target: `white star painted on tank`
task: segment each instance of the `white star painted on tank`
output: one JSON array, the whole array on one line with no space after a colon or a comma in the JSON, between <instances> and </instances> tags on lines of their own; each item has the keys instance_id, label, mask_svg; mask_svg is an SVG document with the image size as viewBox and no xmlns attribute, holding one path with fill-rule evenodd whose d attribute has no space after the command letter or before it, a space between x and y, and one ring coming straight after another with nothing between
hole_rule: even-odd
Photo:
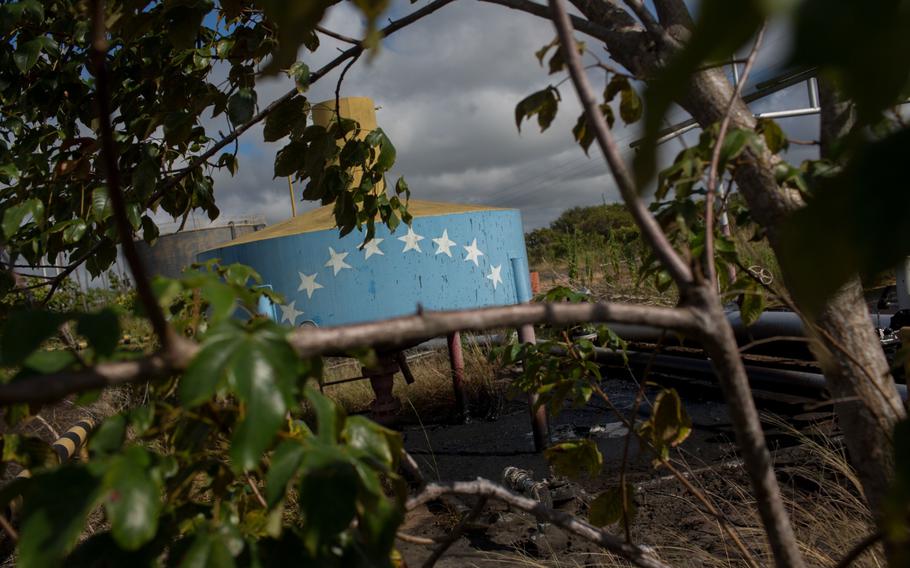
<instances>
[{"instance_id":1,"label":"white star painted on tank","mask_svg":"<svg viewBox=\"0 0 910 568\"><path fill-rule=\"evenodd\" d=\"M317 272L311 275L307 275L299 271L300 283L298 287L298 291L306 291L309 300L312 297L314 290L322 288L324 286L316 282Z\"/></svg>"},{"instance_id":2,"label":"white star painted on tank","mask_svg":"<svg viewBox=\"0 0 910 568\"><path fill-rule=\"evenodd\" d=\"M498 283L502 283L501 273L501 269L502 265L496 266L491 266L491 273L485 277L491 280L495 291Z\"/></svg>"},{"instance_id":3,"label":"white star painted on tank","mask_svg":"<svg viewBox=\"0 0 910 568\"><path fill-rule=\"evenodd\" d=\"M341 270L346 268L350 269L352 267L343 261L349 253L337 253L331 246L329 249L330 259L326 262L324 266L333 268L333 275L337 275Z\"/></svg>"},{"instance_id":4,"label":"white star painted on tank","mask_svg":"<svg viewBox=\"0 0 910 568\"><path fill-rule=\"evenodd\" d=\"M406 235L397 239L405 243L405 246L402 252L406 252L410 250L415 250L418 252L422 252L418 242L424 239L424 237L419 235L413 231L413 228L409 227Z\"/></svg>"},{"instance_id":5,"label":"white star painted on tank","mask_svg":"<svg viewBox=\"0 0 910 568\"><path fill-rule=\"evenodd\" d=\"M281 321L287 321L291 326L295 325L297 318L305 312L295 309L295 301L291 301L288 305L281 305L279 306L282 313Z\"/></svg>"},{"instance_id":6,"label":"white star painted on tank","mask_svg":"<svg viewBox=\"0 0 910 568\"><path fill-rule=\"evenodd\" d=\"M475 238L469 246L465 246L463 247L468 254L464 259L466 261L470 261L474 262L475 266L479 266L479 257L485 255L477 246L477 239Z\"/></svg>"},{"instance_id":7,"label":"white star painted on tank","mask_svg":"<svg viewBox=\"0 0 910 568\"><path fill-rule=\"evenodd\" d=\"M441 254L445 254L451 258L452 254L450 249L458 243L450 240L447 234L447 230L444 230L442 236L438 238L432 239L433 241L438 247L435 253L436 255Z\"/></svg>"},{"instance_id":8,"label":"white star painted on tank","mask_svg":"<svg viewBox=\"0 0 910 568\"><path fill-rule=\"evenodd\" d=\"M375 238L363 244L363 248L365 255L365 260L370 258L373 255L380 255L385 256L381 249L380 251L379 244L385 239L379 238Z\"/></svg>"}]
</instances>

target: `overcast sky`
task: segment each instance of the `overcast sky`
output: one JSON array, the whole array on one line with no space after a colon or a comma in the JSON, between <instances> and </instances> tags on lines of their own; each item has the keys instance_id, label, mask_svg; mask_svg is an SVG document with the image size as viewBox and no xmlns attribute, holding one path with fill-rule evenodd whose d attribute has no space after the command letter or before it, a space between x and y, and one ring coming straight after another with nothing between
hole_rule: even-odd
<instances>
[{"instance_id":1,"label":"overcast sky","mask_svg":"<svg viewBox=\"0 0 910 568\"><path fill-rule=\"evenodd\" d=\"M370 62L364 56L349 70L342 87L341 96L368 96L376 102L378 122L398 148L398 160L391 179L403 174L417 199L486 204L521 209L526 230L546 225L568 207L618 201L618 195L595 144L588 159L573 139L570 131L581 110L569 82L560 87L562 98L558 117L547 132L540 133L535 121L526 122L520 134L514 124L514 106L526 95L563 79L566 75L550 76L538 63L533 53L555 36L550 22L499 6L468 0L459 0L384 40L380 54ZM262 214L271 224L291 216L287 180L272 178L274 156L285 142L264 143L260 124L241 137L239 173L234 177L222 171L215 176L216 200L224 216ZM788 49L786 28L772 26L754 74L758 80L767 79L782 62ZM358 12L346 2L333 7L323 25L351 37L361 37L364 27ZM756 104L755 111L807 106L807 98L803 83ZM348 45L321 35L321 48L314 54L300 53L314 71ZM261 107L293 87L288 78L274 78L260 83L257 89ZM817 121L814 117L780 121L792 138L814 139ZM340 67L314 85L307 94L312 103L333 98ZM666 143L661 151L665 162L698 137L695 131L679 141ZM617 126L615 135L630 158L629 143L637 138L638 131ZM388 16L395 18L422 5L397 0ZM801 147L789 158L797 163L810 155L812 149ZM595 84L603 84L602 72L591 74ZM316 206L310 203L298 204L298 210ZM227 125L216 122L210 126L225 129Z\"/></svg>"}]
</instances>

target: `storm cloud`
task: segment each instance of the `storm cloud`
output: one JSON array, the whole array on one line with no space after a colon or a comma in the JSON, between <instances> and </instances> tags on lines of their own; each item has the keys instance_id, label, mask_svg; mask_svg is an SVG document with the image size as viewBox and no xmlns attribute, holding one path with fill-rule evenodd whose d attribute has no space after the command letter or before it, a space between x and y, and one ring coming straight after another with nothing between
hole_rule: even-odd
<instances>
[{"instance_id":1,"label":"storm cloud","mask_svg":"<svg viewBox=\"0 0 910 568\"><path fill-rule=\"evenodd\" d=\"M617 190L595 146L587 157L574 141L570 130L581 111L570 82L559 86L562 97L559 114L549 130L541 134L535 121L525 122L519 134L514 121L514 106L528 94L562 80L566 75L548 75L533 54L555 36L549 21L494 5L460 0L384 40L380 53L370 61L365 55L350 68L341 87L341 96L369 96L376 102L378 122L396 145L399 158L391 176L404 175L416 198L520 208L526 229L544 226L568 207L618 201ZM269 222L281 221L291 215L287 179L272 179L272 163L283 142L264 143L260 126L249 131L240 142L240 170L234 178L222 171L216 175L216 200L224 216L263 214ZM789 48L787 30L782 25L770 28L755 73L756 81L769 78L779 67ZM362 35L364 26L358 13L346 2L333 7L324 26L354 38ZM754 111L808 106L805 87L802 83L752 105ZM318 69L348 45L322 35L318 52L300 54L312 69ZM289 79L276 76L257 85L261 107L293 87ZM812 139L817 135L817 117L781 120L791 138ZM311 101L333 99L340 67L319 81L306 93ZM665 144L661 151L662 161L670 161L683 145L697 140L697 131ZM639 136L638 129L617 126L615 134L628 158L632 156L629 144ZM796 163L813 155L813 147L795 147L787 157ZM396 2L389 16L395 18L413 9L408 2ZM595 84L603 84L603 73L591 73ZM316 206L298 202L298 210ZM679 111L670 121L686 118Z\"/></svg>"}]
</instances>

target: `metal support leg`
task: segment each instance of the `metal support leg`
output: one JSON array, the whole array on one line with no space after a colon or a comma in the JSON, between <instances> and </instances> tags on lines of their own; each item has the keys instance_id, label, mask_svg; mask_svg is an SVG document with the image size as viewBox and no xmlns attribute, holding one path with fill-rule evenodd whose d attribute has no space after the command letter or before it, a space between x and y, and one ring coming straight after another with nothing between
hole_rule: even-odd
<instances>
[{"instance_id":1,"label":"metal support leg","mask_svg":"<svg viewBox=\"0 0 910 568\"><path fill-rule=\"evenodd\" d=\"M393 356L385 355L380 355L378 368L363 368L363 375L369 377L371 385L376 397L370 406L370 417L377 422L386 424L392 422L402 407L400 400L392 394L394 383L394 376L399 368Z\"/></svg>"},{"instance_id":2,"label":"metal support leg","mask_svg":"<svg viewBox=\"0 0 910 568\"><path fill-rule=\"evenodd\" d=\"M542 406L535 409L538 398L537 394L528 394L528 400L535 450L539 452L544 450L549 443L549 429L546 408ZM519 340L523 343L536 343L536 335L532 325L523 325L518 330L518 334Z\"/></svg>"},{"instance_id":3,"label":"metal support leg","mask_svg":"<svg viewBox=\"0 0 910 568\"><path fill-rule=\"evenodd\" d=\"M464 361L460 333L456 331L447 336L447 344L452 375L452 382L458 416L464 419L468 418L464 385Z\"/></svg>"}]
</instances>

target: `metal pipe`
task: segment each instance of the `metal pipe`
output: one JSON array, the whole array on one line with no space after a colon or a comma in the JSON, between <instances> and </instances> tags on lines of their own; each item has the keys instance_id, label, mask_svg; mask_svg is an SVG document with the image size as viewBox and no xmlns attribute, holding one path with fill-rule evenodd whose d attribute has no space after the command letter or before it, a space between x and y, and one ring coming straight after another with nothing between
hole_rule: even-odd
<instances>
[{"instance_id":1,"label":"metal pipe","mask_svg":"<svg viewBox=\"0 0 910 568\"><path fill-rule=\"evenodd\" d=\"M906 257L898 266L896 270L896 289L898 305L900 310L910 309L910 257Z\"/></svg>"},{"instance_id":2,"label":"metal pipe","mask_svg":"<svg viewBox=\"0 0 910 568\"><path fill-rule=\"evenodd\" d=\"M821 109L818 107L809 107L807 108L793 109L778 111L772 111L754 114L756 118L782 118L806 116L820 113Z\"/></svg>"},{"instance_id":3,"label":"metal pipe","mask_svg":"<svg viewBox=\"0 0 910 568\"><path fill-rule=\"evenodd\" d=\"M818 108L820 105L819 93L818 89L817 78L812 77L807 80L807 84L809 101L810 106Z\"/></svg>"},{"instance_id":4,"label":"metal pipe","mask_svg":"<svg viewBox=\"0 0 910 568\"><path fill-rule=\"evenodd\" d=\"M447 344L451 371L452 373L452 382L456 405L457 412L462 418L467 418L467 414L466 399L464 387L464 363L460 332L455 331L447 336Z\"/></svg>"},{"instance_id":5,"label":"metal pipe","mask_svg":"<svg viewBox=\"0 0 910 568\"><path fill-rule=\"evenodd\" d=\"M827 390L827 383L823 374L787 369L775 368L756 365L745 365L745 369L752 388L763 387L784 391L796 388L821 392ZM682 371L713 376L715 372L710 360L679 356L638 352L626 353L630 365L642 367L650 364L653 371L678 372ZM604 348L595 348L595 355L599 361L622 361L622 353ZM907 400L907 385L897 384L897 390L903 400Z\"/></svg>"},{"instance_id":6,"label":"metal pipe","mask_svg":"<svg viewBox=\"0 0 910 568\"><path fill-rule=\"evenodd\" d=\"M813 68L792 73L785 73L770 80L757 84L754 92L742 96L743 102L750 103L789 87L814 77L816 69ZM699 127L694 118L690 118L673 125L661 131L657 139L658 145ZM636 148L642 143L643 138L630 143L631 148Z\"/></svg>"}]
</instances>

